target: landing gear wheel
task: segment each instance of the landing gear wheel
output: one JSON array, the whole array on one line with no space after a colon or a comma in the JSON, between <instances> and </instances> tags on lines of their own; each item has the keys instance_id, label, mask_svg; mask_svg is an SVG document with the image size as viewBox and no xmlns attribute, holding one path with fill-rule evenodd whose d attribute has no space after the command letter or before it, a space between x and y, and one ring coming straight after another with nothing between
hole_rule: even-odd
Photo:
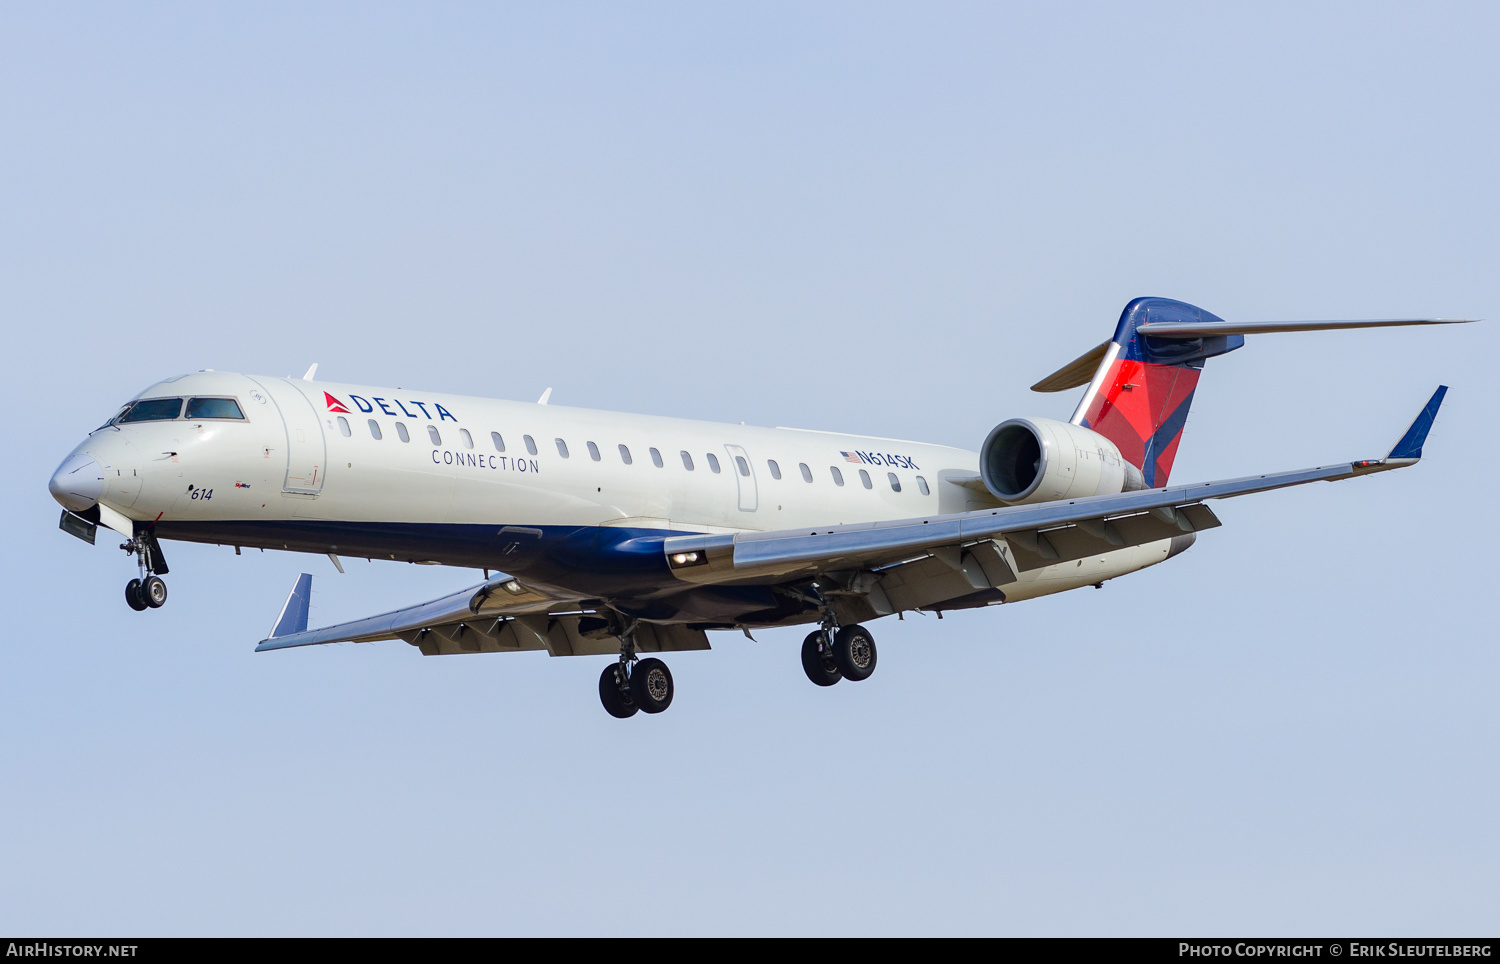
<instances>
[{"instance_id":1,"label":"landing gear wheel","mask_svg":"<svg viewBox=\"0 0 1500 964\"><path fill-rule=\"evenodd\" d=\"M599 685L599 692L602 703L607 712L614 717L623 719L633 716L640 708L636 703L628 685L622 685L621 674L622 670L617 662L606 667L600 678Z\"/></svg>"},{"instance_id":2,"label":"landing gear wheel","mask_svg":"<svg viewBox=\"0 0 1500 964\"><path fill-rule=\"evenodd\" d=\"M636 703L642 711L653 714L662 712L671 704L674 694L674 686L671 674L664 662L655 658L648 658L638 662L632 671L630 685Z\"/></svg>"},{"instance_id":3,"label":"landing gear wheel","mask_svg":"<svg viewBox=\"0 0 1500 964\"><path fill-rule=\"evenodd\" d=\"M142 583L140 579L130 579L125 588L125 597L128 605L135 611L143 611L148 608L148 603L142 592Z\"/></svg>"},{"instance_id":4,"label":"landing gear wheel","mask_svg":"<svg viewBox=\"0 0 1500 964\"><path fill-rule=\"evenodd\" d=\"M809 679L817 685L826 687L836 684L843 676L831 650L824 642L824 632L816 631L806 637L802 646L801 655L804 670Z\"/></svg>"},{"instance_id":5,"label":"landing gear wheel","mask_svg":"<svg viewBox=\"0 0 1500 964\"><path fill-rule=\"evenodd\" d=\"M165 582L157 576L151 574L141 584L140 593L146 604L152 608L160 608L167 599L167 588Z\"/></svg>"},{"instance_id":6,"label":"landing gear wheel","mask_svg":"<svg viewBox=\"0 0 1500 964\"><path fill-rule=\"evenodd\" d=\"M875 644L872 635L862 625L850 625L839 629L834 638L834 654L843 676L851 681L860 681L868 678L875 670L877 656Z\"/></svg>"}]
</instances>

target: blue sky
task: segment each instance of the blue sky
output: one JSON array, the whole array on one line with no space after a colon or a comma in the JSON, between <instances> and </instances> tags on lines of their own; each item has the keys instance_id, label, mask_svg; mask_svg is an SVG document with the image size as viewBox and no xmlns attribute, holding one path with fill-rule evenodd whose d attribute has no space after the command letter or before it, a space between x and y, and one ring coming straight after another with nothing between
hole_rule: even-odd
<instances>
[{"instance_id":1,"label":"blue sky","mask_svg":"<svg viewBox=\"0 0 1500 964\"><path fill-rule=\"evenodd\" d=\"M162 611L131 613L120 594L132 567L105 539L93 550L59 532L46 478L82 435L153 380L205 367L387 384L574 405L914 438L972 447L1012 415L1067 416L1074 397L1032 395L1025 387L1104 338L1128 299L1175 296L1231 319L1497 315L1497 15L1493 5L1267 4L1245 5L517 5L7 5L0 14L0 309L11 366L0 392L12 421L2 491L13 521L1 568L16 617L0 654L0 930L60 934L1176 934L1483 933L1500 923L1493 579L1495 432L1486 404L1495 326L1261 337L1206 369L1173 478L1211 479L1383 454L1440 381L1452 388L1419 468L1221 503L1223 525L1167 565L1090 590L978 613L875 622L881 669L868 683L818 690L801 675L797 631L715 637L715 651L672 659L679 694L669 714L619 725L596 705L597 661L531 655L426 659L401 643L253 655L298 571L314 572L314 621L334 621L451 591L474 573L358 562L341 577L325 559L170 544L172 599Z\"/></svg>"}]
</instances>

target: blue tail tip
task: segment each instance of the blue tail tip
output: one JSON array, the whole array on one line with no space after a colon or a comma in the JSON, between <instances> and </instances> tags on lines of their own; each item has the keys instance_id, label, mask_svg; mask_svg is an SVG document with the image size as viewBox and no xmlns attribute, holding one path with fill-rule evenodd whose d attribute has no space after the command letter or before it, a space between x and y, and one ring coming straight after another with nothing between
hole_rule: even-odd
<instances>
[{"instance_id":1,"label":"blue tail tip","mask_svg":"<svg viewBox=\"0 0 1500 964\"><path fill-rule=\"evenodd\" d=\"M1401 439L1396 444L1387 457L1393 459L1421 459L1423 445L1432 427L1447 390L1447 385L1440 385L1423 408Z\"/></svg>"},{"instance_id":2,"label":"blue tail tip","mask_svg":"<svg viewBox=\"0 0 1500 964\"><path fill-rule=\"evenodd\" d=\"M273 639L306 631L309 619L311 574L304 573L299 575L269 636Z\"/></svg>"}]
</instances>

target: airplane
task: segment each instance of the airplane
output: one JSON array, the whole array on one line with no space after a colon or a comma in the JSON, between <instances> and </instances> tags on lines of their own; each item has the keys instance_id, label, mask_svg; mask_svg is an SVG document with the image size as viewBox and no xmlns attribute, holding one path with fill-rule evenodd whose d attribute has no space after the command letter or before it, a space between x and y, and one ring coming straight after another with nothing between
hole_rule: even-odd
<instances>
[{"instance_id":1,"label":"airplane","mask_svg":"<svg viewBox=\"0 0 1500 964\"><path fill-rule=\"evenodd\" d=\"M612 655L598 682L601 704L615 718L664 711L675 697L671 672L657 654L709 649L708 631L811 625L800 652L804 673L819 687L867 679L877 667L877 644L865 624L883 616L994 606L1103 583L1174 558L1220 522L1208 502L1316 481L1340 481L1417 463L1447 389L1440 385L1386 456L1185 486L1168 481L1205 360L1242 348L1246 335L1466 322L1454 319L1231 322L1189 304L1164 298L1136 298L1125 306L1112 337L1031 387L1043 393L1085 389L1070 419L1019 417L1000 422L974 451L912 441L586 410L531 403L316 381L316 364L300 379L205 371L168 378L147 388L77 446L52 475L48 488L63 508L60 528L92 544L100 525L121 535L140 572L124 590L130 608L143 612L166 602L164 540L325 554L341 572L343 557L483 569L485 580L433 601L319 629L308 629L311 574L301 574L257 653L338 642L405 641L427 656L543 650L553 656Z\"/></svg>"}]
</instances>

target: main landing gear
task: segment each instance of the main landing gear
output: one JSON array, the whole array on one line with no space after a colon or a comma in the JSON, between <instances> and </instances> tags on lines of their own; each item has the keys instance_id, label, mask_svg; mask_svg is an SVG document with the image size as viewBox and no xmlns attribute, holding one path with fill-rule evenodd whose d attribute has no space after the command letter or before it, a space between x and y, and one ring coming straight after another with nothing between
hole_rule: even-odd
<instances>
[{"instance_id":1,"label":"main landing gear","mask_svg":"<svg viewBox=\"0 0 1500 964\"><path fill-rule=\"evenodd\" d=\"M877 653L873 637L865 627L857 624L836 628L830 620L823 628L810 634L805 638L801 652L803 668L809 679L818 686L831 686L843 679L862 681L873 673L876 665Z\"/></svg>"},{"instance_id":2,"label":"main landing gear","mask_svg":"<svg viewBox=\"0 0 1500 964\"><path fill-rule=\"evenodd\" d=\"M157 573L165 574L169 571L159 545L154 537L149 532L133 538L119 547L128 554L136 554L140 570L140 577L130 580L125 587L125 596L127 603L133 610L142 611L148 608L159 608L166 602L168 594L166 584Z\"/></svg>"},{"instance_id":3,"label":"main landing gear","mask_svg":"<svg viewBox=\"0 0 1500 964\"><path fill-rule=\"evenodd\" d=\"M671 704L674 694L674 685L670 671L664 662L657 658L636 659L633 635L633 622L620 634L621 650L618 662L606 667L601 675L599 685L600 699L606 711L616 718L629 718L639 711L653 714L662 712Z\"/></svg>"}]
</instances>

